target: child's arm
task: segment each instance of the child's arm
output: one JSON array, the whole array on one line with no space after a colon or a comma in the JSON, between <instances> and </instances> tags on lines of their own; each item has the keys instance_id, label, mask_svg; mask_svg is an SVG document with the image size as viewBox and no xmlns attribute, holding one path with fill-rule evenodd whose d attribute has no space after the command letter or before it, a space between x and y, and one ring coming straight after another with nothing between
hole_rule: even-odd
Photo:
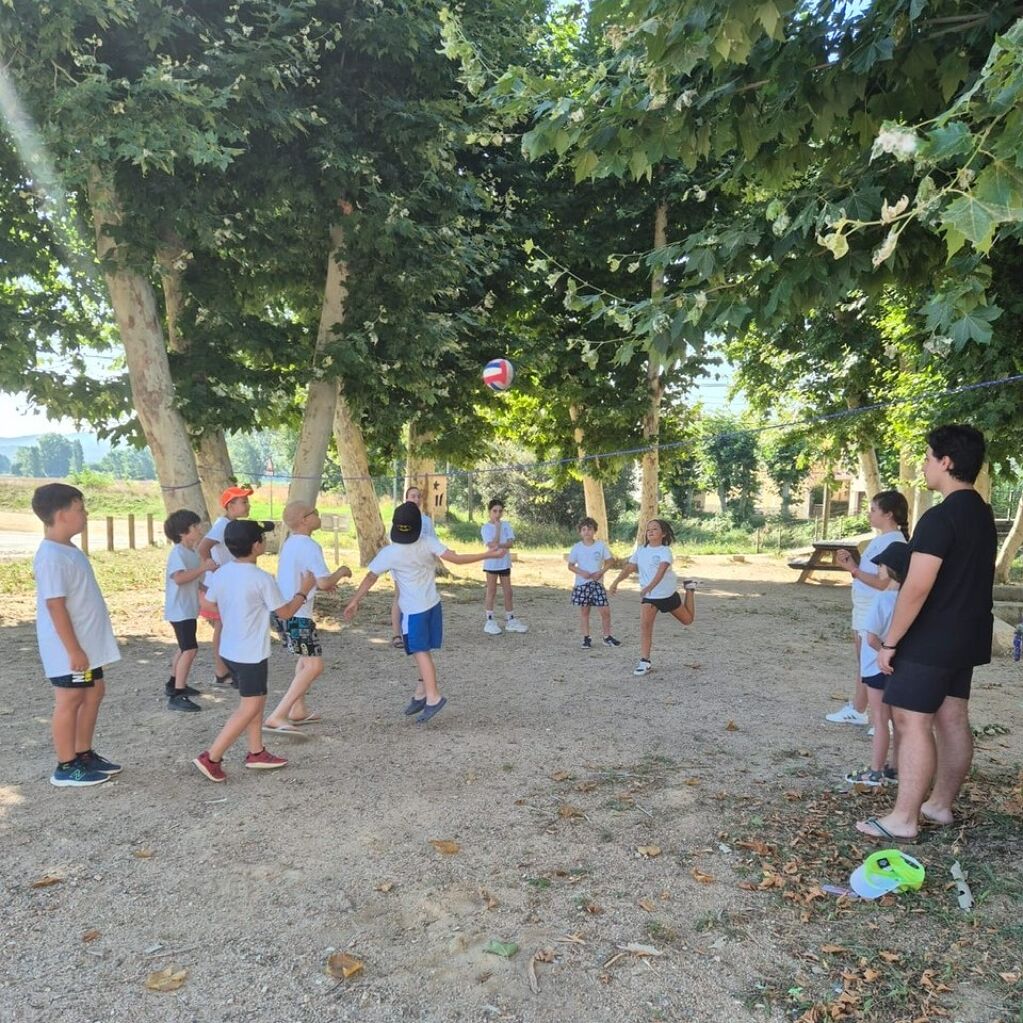
<instances>
[{"instance_id":1,"label":"child's arm","mask_svg":"<svg viewBox=\"0 0 1023 1023\"><path fill-rule=\"evenodd\" d=\"M66 605L66 597L61 597L46 598L46 606L52 620L55 630L69 657L69 665L72 672L84 672L90 668L88 656L82 648L75 633Z\"/></svg>"},{"instance_id":2,"label":"child's arm","mask_svg":"<svg viewBox=\"0 0 1023 1023\"><path fill-rule=\"evenodd\" d=\"M323 591L330 591L336 589L339 581L344 578L352 578L352 571L346 566L341 566L333 573L324 577L320 577L316 579L316 588Z\"/></svg>"},{"instance_id":3,"label":"child's arm","mask_svg":"<svg viewBox=\"0 0 1023 1023\"><path fill-rule=\"evenodd\" d=\"M372 572L368 572L343 612L344 619L349 622L353 620L358 609L359 604L378 579L378 575Z\"/></svg>"},{"instance_id":4,"label":"child's arm","mask_svg":"<svg viewBox=\"0 0 1023 1023\"><path fill-rule=\"evenodd\" d=\"M219 566L210 558L203 561L198 568L191 570L182 569L171 574L170 578L176 585L181 586L185 585L202 577L207 572L211 572L216 571Z\"/></svg>"},{"instance_id":5,"label":"child's arm","mask_svg":"<svg viewBox=\"0 0 1023 1023\"><path fill-rule=\"evenodd\" d=\"M594 573L589 572L582 569L575 563L570 561L568 564L568 570L575 575L591 580L599 577Z\"/></svg>"},{"instance_id":6,"label":"child's arm","mask_svg":"<svg viewBox=\"0 0 1023 1023\"><path fill-rule=\"evenodd\" d=\"M459 554L450 550L446 550L438 556L443 560L457 564L464 564L504 557L507 552L506 548L502 546L498 548L472 554Z\"/></svg>"},{"instance_id":7,"label":"child's arm","mask_svg":"<svg viewBox=\"0 0 1023 1023\"><path fill-rule=\"evenodd\" d=\"M876 651L879 651L882 647L882 640L879 636L872 632L866 630L866 641L870 647Z\"/></svg>"},{"instance_id":8,"label":"child's arm","mask_svg":"<svg viewBox=\"0 0 1023 1023\"><path fill-rule=\"evenodd\" d=\"M869 587L878 590L884 590L888 584L888 580L882 580L879 573L871 573L862 570L855 557L847 550L842 549L835 553L835 559L838 564L849 572L852 578L857 580Z\"/></svg>"},{"instance_id":9,"label":"child's arm","mask_svg":"<svg viewBox=\"0 0 1023 1023\"><path fill-rule=\"evenodd\" d=\"M217 544L217 540L209 539L208 537L204 537L200 542L197 549L200 558L204 561L212 557L211 552L213 548Z\"/></svg>"},{"instance_id":10,"label":"child's arm","mask_svg":"<svg viewBox=\"0 0 1023 1023\"><path fill-rule=\"evenodd\" d=\"M278 618L284 621L294 616L303 606L316 586L316 578L311 571L306 570L301 573L298 586L291 600L274 611Z\"/></svg>"},{"instance_id":11,"label":"child's arm","mask_svg":"<svg viewBox=\"0 0 1023 1023\"><path fill-rule=\"evenodd\" d=\"M661 562L658 567L652 580L645 587L640 590L640 596L645 597L651 590L657 586L665 574L669 566L669 562Z\"/></svg>"},{"instance_id":12,"label":"child's arm","mask_svg":"<svg viewBox=\"0 0 1023 1023\"><path fill-rule=\"evenodd\" d=\"M618 585L631 574L636 571L637 567L633 562L626 562L619 574L608 589L608 592L612 594L616 593Z\"/></svg>"}]
</instances>

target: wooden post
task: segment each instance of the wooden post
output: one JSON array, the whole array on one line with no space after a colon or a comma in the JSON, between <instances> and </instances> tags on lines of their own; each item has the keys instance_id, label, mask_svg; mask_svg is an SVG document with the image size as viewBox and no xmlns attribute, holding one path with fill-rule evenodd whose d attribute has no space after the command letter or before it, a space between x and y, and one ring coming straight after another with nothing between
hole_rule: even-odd
<instances>
[{"instance_id":1,"label":"wooden post","mask_svg":"<svg viewBox=\"0 0 1023 1023\"><path fill-rule=\"evenodd\" d=\"M466 475L466 487L467 517L468 521L472 522L474 518L474 513L473 506L474 502L473 497L473 474L469 470Z\"/></svg>"},{"instance_id":2,"label":"wooden post","mask_svg":"<svg viewBox=\"0 0 1023 1023\"><path fill-rule=\"evenodd\" d=\"M114 520L112 516L107 516L106 519L107 546L107 550L111 552L114 550Z\"/></svg>"},{"instance_id":3,"label":"wooden post","mask_svg":"<svg viewBox=\"0 0 1023 1023\"><path fill-rule=\"evenodd\" d=\"M86 524L80 535L80 548L87 556L89 553L89 546L88 523L87 521Z\"/></svg>"},{"instance_id":4,"label":"wooden post","mask_svg":"<svg viewBox=\"0 0 1023 1023\"><path fill-rule=\"evenodd\" d=\"M135 517L133 513L128 513L128 537L129 549L134 550L135 548Z\"/></svg>"},{"instance_id":5,"label":"wooden post","mask_svg":"<svg viewBox=\"0 0 1023 1023\"><path fill-rule=\"evenodd\" d=\"M821 539L827 540L828 536L828 532L831 514L831 489L829 485L825 484L823 494L822 524Z\"/></svg>"},{"instance_id":6,"label":"wooden post","mask_svg":"<svg viewBox=\"0 0 1023 1023\"><path fill-rule=\"evenodd\" d=\"M155 546L154 517L153 513L147 513L146 520L147 518L147 541L149 546Z\"/></svg>"},{"instance_id":7,"label":"wooden post","mask_svg":"<svg viewBox=\"0 0 1023 1023\"><path fill-rule=\"evenodd\" d=\"M336 513L333 517L334 560L335 566L336 568L340 560L339 547L339 524L340 516Z\"/></svg>"}]
</instances>

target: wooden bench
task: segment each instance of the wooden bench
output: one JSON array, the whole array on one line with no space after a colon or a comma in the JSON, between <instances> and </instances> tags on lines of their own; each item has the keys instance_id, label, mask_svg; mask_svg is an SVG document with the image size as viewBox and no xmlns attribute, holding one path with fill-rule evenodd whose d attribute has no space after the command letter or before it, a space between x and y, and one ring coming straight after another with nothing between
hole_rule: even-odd
<instances>
[{"instance_id":1,"label":"wooden bench","mask_svg":"<svg viewBox=\"0 0 1023 1023\"><path fill-rule=\"evenodd\" d=\"M802 559L794 559L788 562L789 567L800 570L799 583L805 582L810 575L816 571L847 572L836 560L839 551L849 551L858 564L860 556L858 543L854 540L821 540L813 542L813 549L808 558Z\"/></svg>"}]
</instances>

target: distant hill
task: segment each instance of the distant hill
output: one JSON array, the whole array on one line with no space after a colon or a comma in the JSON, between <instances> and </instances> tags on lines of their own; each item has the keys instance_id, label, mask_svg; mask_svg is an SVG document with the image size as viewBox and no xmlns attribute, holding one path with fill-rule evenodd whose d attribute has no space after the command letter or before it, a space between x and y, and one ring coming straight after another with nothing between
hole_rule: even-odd
<instances>
[{"instance_id":1,"label":"distant hill","mask_svg":"<svg viewBox=\"0 0 1023 1023\"><path fill-rule=\"evenodd\" d=\"M110 451L112 446L109 442L100 440L92 434L82 433L64 434L70 441L79 440L82 445L84 459L87 464L99 461ZM44 433L13 437L0 437L0 453L13 460L14 455L19 448L34 446Z\"/></svg>"}]
</instances>

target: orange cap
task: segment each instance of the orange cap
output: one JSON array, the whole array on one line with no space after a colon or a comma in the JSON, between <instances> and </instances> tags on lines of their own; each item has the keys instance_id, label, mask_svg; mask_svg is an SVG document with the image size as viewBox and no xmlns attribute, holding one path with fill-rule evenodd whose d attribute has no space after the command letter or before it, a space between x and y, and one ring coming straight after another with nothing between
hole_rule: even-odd
<instances>
[{"instance_id":1,"label":"orange cap","mask_svg":"<svg viewBox=\"0 0 1023 1023\"><path fill-rule=\"evenodd\" d=\"M230 502L237 498L252 496L253 491L252 487L235 485L224 490L220 496L219 501L221 507L225 509Z\"/></svg>"}]
</instances>

